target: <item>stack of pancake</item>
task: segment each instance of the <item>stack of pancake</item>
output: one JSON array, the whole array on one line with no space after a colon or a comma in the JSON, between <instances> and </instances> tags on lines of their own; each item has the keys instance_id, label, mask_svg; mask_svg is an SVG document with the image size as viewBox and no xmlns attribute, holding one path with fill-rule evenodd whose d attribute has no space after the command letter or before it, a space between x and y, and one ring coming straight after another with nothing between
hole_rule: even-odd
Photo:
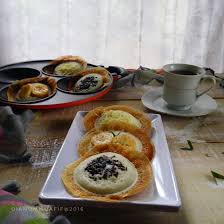
<instances>
[{"instance_id":1,"label":"stack of pancake","mask_svg":"<svg viewBox=\"0 0 224 224\"><path fill-rule=\"evenodd\" d=\"M151 132L151 120L143 113L130 107L122 105L115 105L106 107L98 107L88 112L84 118L84 125L87 132L81 139L78 145L78 151L80 158L72 163L66 166L62 174L62 180L67 191L73 196L104 201L113 201L120 200L139 193L149 186L153 176L152 172L151 161L154 155L154 148L150 140Z\"/></svg>"}]
</instances>

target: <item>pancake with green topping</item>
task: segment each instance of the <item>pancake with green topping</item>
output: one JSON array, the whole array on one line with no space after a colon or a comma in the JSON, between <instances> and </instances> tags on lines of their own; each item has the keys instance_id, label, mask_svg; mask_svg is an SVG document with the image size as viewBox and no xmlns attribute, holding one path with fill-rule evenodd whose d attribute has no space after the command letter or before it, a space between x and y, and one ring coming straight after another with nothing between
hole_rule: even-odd
<instances>
[{"instance_id":1,"label":"pancake with green topping","mask_svg":"<svg viewBox=\"0 0 224 224\"><path fill-rule=\"evenodd\" d=\"M55 66L54 69L54 75L59 76L73 76L78 74L83 71L87 68L87 62L82 58L78 56L75 56L70 55L66 56L62 56L55 59L50 63Z\"/></svg>"},{"instance_id":2,"label":"pancake with green topping","mask_svg":"<svg viewBox=\"0 0 224 224\"><path fill-rule=\"evenodd\" d=\"M95 128L103 130L120 130L128 128L142 129L143 130L150 134L151 128L151 123L150 119L147 118L145 114L140 111L124 105L112 105L114 106L103 107L99 107L92 110L88 112L88 113L84 118L84 125L86 129L86 130L90 130L95 127Z\"/></svg>"},{"instance_id":3,"label":"pancake with green topping","mask_svg":"<svg viewBox=\"0 0 224 224\"><path fill-rule=\"evenodd\" d=\"M73 61L75 62L70 61L68 62L66 62L62 63L55 67L55 70L54 70L57 75L62 76L70 76L78 73L83 70L83 68L81 64L77 62Z\"/></svg>"}]
</instances>

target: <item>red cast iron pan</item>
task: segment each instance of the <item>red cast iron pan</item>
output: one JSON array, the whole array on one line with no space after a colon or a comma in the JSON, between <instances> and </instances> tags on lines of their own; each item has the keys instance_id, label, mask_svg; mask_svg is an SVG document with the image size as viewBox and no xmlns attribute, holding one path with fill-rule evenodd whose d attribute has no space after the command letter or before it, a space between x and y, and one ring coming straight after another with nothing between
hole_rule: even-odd
<instances>
[{"instance_id":1,"label":"red cast iron pan","mask_svg":"<svg viewBox=\"0 0 224 224\"><path fill-rule=\"evenodd\" d=\"M5 97L1 97L2 96L4 96L7 87L4 81L4 79L2 76L3 80L2 82L0 78L0 101L2 105L8 105L20 108L39 109L46 109L61 108L74 106L90 102L99 98L103 96L108 93L111 89L113 84L113 74L109 73L111 80L109 84L104 88L94 93L78 95L69 94L61 91L59 90L51 97L39 102L26 103L10 102L5 99ZM11 64L0 67L0 71L4 71L5 70L23 68L34 69L40 71L42 70L42 68L49 64L50 60L38 60L34 61L29 61ZM96 65L89 64L88 66L91 67L96 67ZM53 77L57 82L60 78ZM5 77L8 78L8 76ZM10 80L13 81L15 80Z\"/></svg>"}]
</instances>

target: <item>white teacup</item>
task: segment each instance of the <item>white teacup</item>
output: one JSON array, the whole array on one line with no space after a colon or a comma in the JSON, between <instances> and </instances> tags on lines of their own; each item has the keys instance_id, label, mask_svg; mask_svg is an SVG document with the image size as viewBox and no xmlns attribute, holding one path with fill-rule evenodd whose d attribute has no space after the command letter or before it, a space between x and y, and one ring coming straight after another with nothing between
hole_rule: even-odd
<instances>
[{"instance_id":1,"label":"white teacup","mask_svg":"<svg viewBox=\"0 0 224 224\"><path fill-rule=\"evenodd\" d=\"M185 64L168 64L163 67L164 73L163 99L166 101L167 105L170 109L181 110L189 110L199 97L207 92L215 86L216 82L215 78L211 76L206 74L206 70L197 66ZM212 82L210 87L203 91L199 93L198 88L199 84L202 79L208 79Z\"/></svg>"}]
</instances>

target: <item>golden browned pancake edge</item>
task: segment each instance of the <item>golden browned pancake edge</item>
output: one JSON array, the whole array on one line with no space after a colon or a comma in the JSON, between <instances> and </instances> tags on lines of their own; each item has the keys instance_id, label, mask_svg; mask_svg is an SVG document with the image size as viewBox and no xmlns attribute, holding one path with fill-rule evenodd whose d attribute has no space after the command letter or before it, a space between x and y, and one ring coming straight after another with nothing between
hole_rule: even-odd
<instances>
[{"instance_id":1,"label":"golden browned pancake edge","mask_svg":"<svg viewBox=\"0 0 224 224\"><path fill-rule=\"evenodd\" d=\"M129 150L119 145L115 144L105 145L99 147L95 147L93 150L74 162L66 166L62 174L61 178L64 185L69 194L75 197L78 197L108 202L113 201L117 201L127 197L135 195L143 191L151 182L153 175L151 164L147 157L143 153L133 150ZM91 156L100 153L104 152L112 152L117 153L127 158L131 162L132 162L137 170L138 174L138 179L134 186L125 192L119 194L109 195L100 195L90 192L81 189L78 185L74 183L73 179L73 175L74 171L79 164L87 158Z\"/></svg>"}]
</instances>

